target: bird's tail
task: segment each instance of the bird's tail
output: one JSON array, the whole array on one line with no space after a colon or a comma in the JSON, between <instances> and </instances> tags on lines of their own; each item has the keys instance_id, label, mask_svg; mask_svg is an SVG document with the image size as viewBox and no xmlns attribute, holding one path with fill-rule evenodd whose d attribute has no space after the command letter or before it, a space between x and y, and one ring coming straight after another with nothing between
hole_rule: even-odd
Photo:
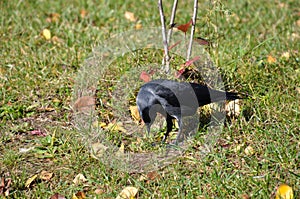
<instances>
[{"instance_id":1,"label":"bird's tail","mask_svg":"<svg viewBox=\"0 0 300 199\"><path fill-rule=\"evenodd\" d=\"M226 94L226 100L230 100L243 99L244 97L237 93L233 92L228 92L224 93Z\"/></svg>"}]
</instances>

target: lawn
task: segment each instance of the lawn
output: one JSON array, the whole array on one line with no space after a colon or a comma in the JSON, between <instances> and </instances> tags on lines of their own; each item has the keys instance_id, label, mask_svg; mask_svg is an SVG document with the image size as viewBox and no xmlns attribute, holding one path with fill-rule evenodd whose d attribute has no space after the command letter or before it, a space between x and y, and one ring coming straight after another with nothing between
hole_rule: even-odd
<instances>
[{"instance_id":1,"label":"lawn","mask_svg":"<svg viewBox=\"0 0 300 199\"><path fill-rule=\"evenodd\" d=\"M160 146L152 147L150 142L160 139L163 130L150 136L134 137L135 132L119 125L129 114L129 105L134 106L135 88L144 83L136 73L129 73L136 69L156 63L161 64L163 53L161 49L142 49L134 50L129 46L118 46L131 42L121 34L134 35L141 30L146 36L149 28L160 28L160 19L156 1L85 1L81 0L49 1L42 0L32 1L13 0L9 1L0 1L0 48L0 179L0 197L4 197L6 192L6 198L49 198L57 193L68 198L115 198L127 186L138 188L137 198L273 198L279 184L288 184L294 190L294 198L300 198L300 63L300 2L291 0L287 1L199 1L199 6L195 36L207 39L212 43L207 51L219 74L226 89L248 94L249 98L242 100L241 113L236 119L228 119L211 146L211 151L203 155L202 148L209 138L211 132L201 128L190 147L173 161L158 170L132 171L105 163L101 157L97 159L91 154L88 142L92 136L87 132L82 133L73 109L76 96L87 94L79 89L81 81L89 86L88 81L80 76L87 67L89 58L97 53L125 48L127 53L119 53L109 62L100 62L99 72L88 74L88 78L96 76L97 86L90 89L96 93L96 111L97 119L92 125L101 126L105 134L121 153L123 145L126 152L137 153L146 153L160 150ZM186 24L192 16L193 1L179 1L176 19L176 24ZM115 112L111 99L118 88L119 82L126 82L127 78L135 82L119 92L130 93L123 103L119 103L122 109ZM177 71L184 62L184 58L175 55L171 67ZM163 1L167 24L171 13L172 1ZM73 180L81 173L85 179L81 180ZM104 49L103 43L111 45Z\"/></svg>"}]
</instances>

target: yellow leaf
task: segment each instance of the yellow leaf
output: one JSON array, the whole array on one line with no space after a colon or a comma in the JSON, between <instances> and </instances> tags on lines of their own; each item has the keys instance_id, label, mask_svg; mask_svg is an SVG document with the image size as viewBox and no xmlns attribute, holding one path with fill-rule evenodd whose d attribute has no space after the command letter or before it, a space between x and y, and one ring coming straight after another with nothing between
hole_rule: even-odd
<instances>
[{"instance_id":1,"label":"yellow leaf","mask_svg":"<svg viewBox=\"0 0 300 199\"><path fill-rule=\"evenodd\" d=\"M140 30L138 29L142 29L142 24L138 23L135 25L135 29Z\"/></svg>"},{"instance_id":2,"label":"yellow leaf","mask_svg":"<svg viewBox=\"0 0 300 199\"><path fill-rule=\"evenodd\" d=\"M126 129L123 128L123 124L120 122L116 122L118 123L109 123L106 128L111 130L112 131L119 131L125 133L127 132Z\"/></svg>"},{"instance_id":3,"label":"yellow leaf","mask_svg":"<svg viewBox=\"0 0 300 199\"><path fill-rule=\"evenodd\" d=\"M293 199L293 191L291 187L285 184L281 184L278 188L276 194L276 199Z\"/></svg>"},{"instance_id":4,"label":"yellow leaf","mask_svg":"<svg viewBox=\"0 0 300 199\"><path fill-rule=\"evenodd\" d=\"M138 108L137 106L132 106L128 107L130 108L131 115L134 120L138 122L139 121L141 120L139 113Z\"/></svg>"},{"instance_id":5,"label":"yellow leaf","mask_svg":"<svg viewBox=\"0 0 300 199\"><path fill-rule=\"evenodd\" d=\"M117 197L116 199L129 199L134 198L138 191L138 189L134 187L129 187L131 186L124 188L121 192Z\"/></svg>"},{"instance_id":6,"label":"yellow leaf","mask_svg":"<svg viewBox=\"0 0 300 199\"><path fill-rule=\"evenodd\" d=\"M25 187L28 188L29 188L29 187L32 183L38 176L36 173L35 175L31 177L28 179L27 180L25 183Z\"/></svg>"},{"instance_id":7,"label":"yellow leaf","mask_svg":"<svg viewBox=\"0 0 300 199\"><path fill-rule=\"evenodd\" d=\"M47 40L50 40L51 38L51 33L49 29L44 29L42 32L43 37Z\"/></svg>"},{"instance_id":8,"label":"yellow leaf","mask_svg":"<svg viewBox=\"0 0 300 199\"><path fill-rule=\"evenodd\" d=\"M126 19L132 22L135 22L137 20L134 15L134 13L127 11L126 11L124 16L125 16Z\"/></svg>"},{"instance_id":9,"label":"yellow leaf","mask_svg":"<svg viewBox=\"0 0 300 199\"><path fill-rule=\"evenodd\" d=\"M270 55L267 57L267 61L270 65L271 64L276 62L276 58L275 58Z\"/></svg>"}]
</instances>

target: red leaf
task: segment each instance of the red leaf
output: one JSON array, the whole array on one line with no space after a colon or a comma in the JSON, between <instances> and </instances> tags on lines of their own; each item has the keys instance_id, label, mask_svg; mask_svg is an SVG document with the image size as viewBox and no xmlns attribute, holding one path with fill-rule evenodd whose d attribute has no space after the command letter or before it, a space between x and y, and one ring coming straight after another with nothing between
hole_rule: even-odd
<instances>
[{"instance_id":1,"label":"red leaf","mask_svg":"<svg viewBox=\"0 0 300 199\"><path fill-rule=\"evenodd\" d=\"M191 65L196 61L200 59L200 58L201 57L197 56L195 57L191 60L187 61L185 64L185 66L190 66Z\"/></svg>"},{"instance_id":2,"label":"red leaf","mask_svg":"<svg viewBox=\"0 0 300 199\"><path fill-rule=\"evenodd\" d=\"M192 18L188 23L181 25L177 26L177 30L178 29L185 33L187 32L189 28L193 21L192 22Z\"/></svg>"},{"instance_id":3,"label":"red leaf","mask_svg":"<svg viewBox=\"0 0 300 199\"><path fill-rule=\"evenodd\" d=\"M176 72L175 77L178 78L184 73L185 69L185 67L182 67Z\"/></svg>"},{"instance_id":4,"label":"red leaf","mask_svg":"<svg viewBox=\"0 0 300 199\"><path fill-rule=\"evenodd\" d=\"M143 71L142 71L140 75L140 79L144 81L144 82L148 82L151 81L151 77L147 72Z\"/></svg>"},{"instance_id":5,"label":"red leaf","mask_svg":"<svg viewBox=\"0 0 300 199\"><path fill-rule=\"evenodd\" d=\"M180 41L179 41L174 44L168 47L168 50L170 50L175 47L182 42Z\"/></svg>"}]
</instances>

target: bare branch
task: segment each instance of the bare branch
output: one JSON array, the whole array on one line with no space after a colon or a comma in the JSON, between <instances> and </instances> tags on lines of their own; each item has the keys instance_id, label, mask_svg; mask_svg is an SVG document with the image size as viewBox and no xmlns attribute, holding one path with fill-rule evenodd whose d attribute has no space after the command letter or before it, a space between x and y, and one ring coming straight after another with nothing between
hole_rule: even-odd
<instances>
[{"instance_id":1,"label":"bare branch","mask_svg":"<svg viewBox=\"0 0 300 199\"><path fill-rule=\"evenodd\" d=\"M162 4L162 0L158 0L158 6L160 14L161 21L162 33L163 38L164 52L165 68L165 72L168 73L169 73L170 68L169 67L169 61L168 44L166 32L165 20L163 8Z\"/></svg>"},{"instance_id":2,"label":"bare branch","mask_svg":"<svg viewBox=\"0 0 300 199\"><path fill-rule=\"evenodd\" d=\"M176 12L178 1L179 0L174 0L172 11L171 17L170 20L170 25L173 25L175 20ZM167 40L168 44L170 44L171 34L172 36L172 31L173 27L170 27L168 32L168 36Z\"/></svg>"},{"instance_id":3,"label":"bare branch","mask_svg":"<svg viewBox=\"0 0 300 199\"><path fill-rule=\"evenodd\" d=\"M192 47L194 35L196 22L197 15L198 5L198 0L194 0L194 11L193 15L192 22L191 34L188 48L187 57L186 61L188 61L190 58L192 50Z\"/></svg>"}]
</instances>

